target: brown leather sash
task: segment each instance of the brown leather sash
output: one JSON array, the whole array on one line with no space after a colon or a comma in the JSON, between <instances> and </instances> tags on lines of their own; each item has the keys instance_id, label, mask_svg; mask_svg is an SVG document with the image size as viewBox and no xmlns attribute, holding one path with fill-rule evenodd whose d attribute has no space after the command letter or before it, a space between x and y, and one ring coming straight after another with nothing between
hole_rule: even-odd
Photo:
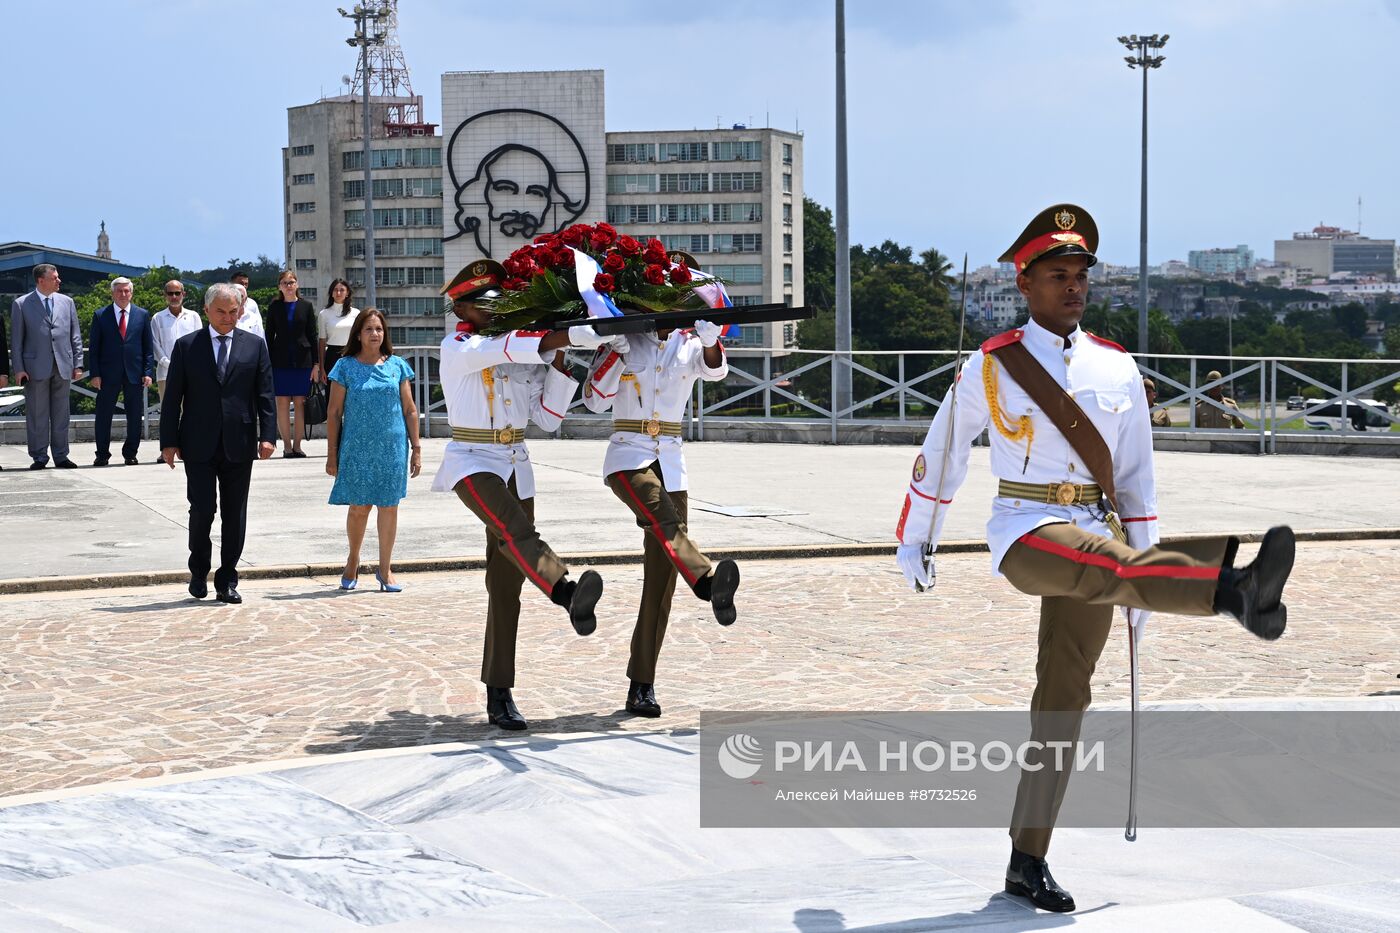
<instances>
[{"instance_id":1,"label":"brown leather sash","mask_svg":"<svg viewBox=\"0 0 1400 933\"><path fill-rule=\"evenodd\" d=\"M1009 374L1041 408L1078 455L1100 487L1110 509L1116 513L1116 488L1114 484L1112 454L1103 438L1087 415L1075 401L1050 375L1020 342L1011 342L991 350Z\"/></svg>"}]
</instances>

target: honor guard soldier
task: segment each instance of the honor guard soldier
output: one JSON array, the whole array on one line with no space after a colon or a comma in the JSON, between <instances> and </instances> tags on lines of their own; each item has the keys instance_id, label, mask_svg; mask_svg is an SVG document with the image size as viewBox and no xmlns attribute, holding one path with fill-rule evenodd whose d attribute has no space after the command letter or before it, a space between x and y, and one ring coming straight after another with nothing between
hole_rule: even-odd
<instances>
[{"instance_id":1,"label":"honor guard soldier","mask_svg":"<svg viewBox=\"0 0 1400 933\"><path fill-rule=\"evenodd\" d=\"M1235 400L1224 396L1223 382L1224 378L1218 370L1212 370L1205 376L1207 384L1216 383L1204 393L1210 401L1202 400L1198 401L1195 406L1196 428L1227 429L1245 428L1245 423L1239 415L1239 408Z\"/></svg>"},{"instance_id":2,"label":"honor guard soldier","mask_svg":"<svg viewBox=\"0 0 1400 933\"><path fill-rule=\"evenodd\" d=\"M441 379L453 435L431 488L454 492L487 529L486 559L487 617L481 678L487 689L487 713L491 723L509 731L528 727L513 700L516 640L522 583L527 579L556 604L566 608L573 627L582 636L596 629L595 608L603 590L598 572L587 569L576 582L568 578L568 569L534 529L534 478L524 431L529 420L552 432L560 425L577 385L564 364L563 348L573 343L591 349L603 342L588 326L558 331L517 330L489 338L476 332L489 320L489 312L477 302L494 296L504 277L502 265L488 259L470 263L442 291L450 296L459 324L441 344Z\"/></svg>"},{"instance_id":3,"label":"honor guard soldier","mask_svg":"<svg viewBox=\"0 0 1400 933\"><path fill-rule=\"evenodd\" d=\"M638 716L657 717L662 713L654 691L655 675L678 573L696 596L709 602L720 625L732 625L737 615L733 600L741 574L732 559L712 564L688 535L687 472L683 453L681 420L695 380L718 381L726 377L729 368L720 342L721 326L697 320L694 328L619 336L596 352L584 390L585 406L595 413L613 410L613 428L603 466L605 482L633 514L644 534L644 581L627 674L631 682L625 708Z\"/></svg>"},{"instance_id":4,"label":"honor guard soldier","mask_svg":"<svg viewBox=\"0 0 1400 933\"><path fill-rule=\"evenodd\" d=\"M1119 346L1080 329L1098 237L1094 221L1082 207L1060 203L1038 214L999 261L1015 263L1018 288L1027 300L1030 318L1024 326L992 338L970 356L934 419L913 469L898 528L898 564L914 590L931 589L935 580L933 557L948 509L967 472L969 445L990 425L991 467L1000 482L987 529L993 570L1022 592L1041 597L1036 685L1031 701L1032 741L1073 741L1090 700L1090 679L1111 627L1113 605L1121 606L1139 627L1152 610L1202 616L1228 612L1259 638L1278 639L1287 621L1281 593L1294 560L1294 535L1286 526L1269 530L1253 564L1234 568L1238 538L1222 537L1159 545L1150 420L1141 377L1131 356ZM1069 772L1057 770L1049 753L1022 771L1011 822L1012 851L1005 889L1051 911L1073 911L1075 901L1053 879L1044 860Z\"/></svg>"}]
</instances>

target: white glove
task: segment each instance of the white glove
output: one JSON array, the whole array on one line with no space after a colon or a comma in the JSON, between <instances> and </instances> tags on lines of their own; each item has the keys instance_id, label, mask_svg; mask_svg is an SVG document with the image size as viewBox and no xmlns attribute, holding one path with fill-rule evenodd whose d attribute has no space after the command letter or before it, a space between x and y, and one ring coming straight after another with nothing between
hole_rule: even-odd
<instances>
[{"instance_id":1,"label":"white glove","mask_svg":"<svg viewBox=\"0 0 1400 933\"><path fill-rule=\"evenodd\" d=\"M936 575L933 570L933 562L931 556L926 565L923 552L924 546L919 544L902 544L897 547L896 560L911 589L918 592L930 589L934 586Z\"/></svg>"},{"instance_id":2,"label":"white glove","mask_svg":"<svg viewBox=\"0 0 1400 933\"><path fill-rule=\"evenodd\" d=\"M630 349L630 344L625 334L619 334L611 338L610 344L613 350L621 355L626 355Z\"/></svg>"},{"instance_id":3,"label":"white glove","mask_svg":"<svg viewBox=\"0 0 1400 933\"><path fill-rule=\"evenodd\" d=\"M580 325L569 328L569 339L571 346L583 349L595 349L607 342L610 338L599 335L591 325Z\"/></svg>"},{"instance_id":4,"label":"white glove","mask_svg":"<svg viewBox=\"0 0 1400 933\"><path fill-rule=\"evenodd\" d=\"M715 346L724 327L704 320L697 320L694 325L694 330L703 347L707 348Z\"/></svg>"}]
</instances>

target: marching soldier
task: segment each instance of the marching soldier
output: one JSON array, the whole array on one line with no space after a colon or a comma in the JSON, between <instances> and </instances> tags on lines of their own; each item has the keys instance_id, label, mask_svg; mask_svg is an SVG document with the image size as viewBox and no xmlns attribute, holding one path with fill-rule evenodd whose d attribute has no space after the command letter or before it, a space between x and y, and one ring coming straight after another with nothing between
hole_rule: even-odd
<instances>
[{"instance_id":1,"label":"marching soldier","mask_svg":"<svg viewBox=\"0 0 1400 933\"><path fill-rule=\"evenodd\" d=\"M695 380L718 381L729 371L720 340L721 326L698 320L693 330L672 330L619 337L597 351L584 390L585 406L598 413L613 409L614 429L604 461L605 482L634 515L644 533L644 582L627 673L630 683L625 709L638 716L657 717L662 713L654 691L656 666L666 629L678 572L695 595L709 602L720 625L731 625L737 616L733 600L741 575L732 559L712 564L687 534L687 473L682 449L681 420Z\"/></svg>"},{"instance_id":2,"label":"marching soldier","mask_svg":"<svg viewBox=\"0 0 1400 933\"><path fill-rule=\"evenodd\" d=\"M513 701L515 647L522 586L526 578L556 604L567 609L571 623L580 636L592 633L597 625L594 611L602 591L602 580L597 571L585 570L576 582L567 578L568 570L534 528L534 476L524 437L528 420L550 431L559 427L577 385L564 364L563 348L571 344L592 349L603 342L588 326L558 332L517 330L493 338L476 333L491 315L477 300L493 297L505 276L501 264L483 259L469 265L442 290L452 298L458 326L441 344L441 378L453 436L432 487L436 491L453 491L487 529L486 562L487 618L481 679L486 686L488 721L505 730L524 730L528 725Z\"/></svg>"},{"instance_id":3,"label":"marching soldier","mask_svg":"<svg viewBox=\"0 0 1400 933\"><path fill-rule=\"evenodd\" d=\"M1159 545L1151 434L1143 385L1133 359L1120 347L1080 329L1098 234L1091 216L1075 205L1061 203L1036 216L1000 261L1014 262L1031 317L1024 326L993 338L971 355L934 419L915 464L898 527L898 563L913 589L929 589L935 581L932 555L954 495L966 476L969 444L991 425L991 466L1000 483L987 528L993 569L1024 593L1042 596L1031 738L1041 742L1074 740L1090 697L1090 679L1111 627L1113 605L1132 608L1139 626L1152 610L1202 616L1228 612L1259 638L1277 639L1287 623L1281 593L1294 559L1294 535L1288 527L1270 529L1253 564L1235 569L1238 538L1223 537ZM1069 773L1055 770L1051 754L1022 772L1011 822L1012 849L1005 889L1049 911L1073 911L1075 901L1052 878L1044 858Z\"/></svg>"}]
</instances>

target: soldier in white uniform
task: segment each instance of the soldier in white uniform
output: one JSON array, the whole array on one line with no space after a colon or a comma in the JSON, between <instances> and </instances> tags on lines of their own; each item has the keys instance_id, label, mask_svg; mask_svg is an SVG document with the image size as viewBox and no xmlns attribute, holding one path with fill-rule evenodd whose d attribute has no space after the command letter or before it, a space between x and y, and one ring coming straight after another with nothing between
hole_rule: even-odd
<instances>
[{"instance_id":1,"label":"soldier in white uniform","mask_svg":"<svg viewBox=\"0 0 1400 933\"><path fill-rule=\"evenodd\" d=\"M1287 621L1281 592L1294 560L1294 537L1286 526L1269 530L1254 563L1238 570L1232 566L1239 539L1223 537L1159 545L1151 431L1142 381L1132 357L1118 345L1080 330L1098 235L1092 219L1081 207L1062 203L1039 214L1000 260L1016 263L1018 288L1027 299L1031 319L1022 327L990 339L970 357L936 415L915 464L897 531L899 564L913 589L929 589L934 583L933 558L948 508L966 475L969 445L990 425L991 466L1000 483L987 530L993 570L1023 592L1042 597L1036 687L1031 702L1033 740L1073 740L1090 699L1090 679L1109 633L1114 605L1135 608L1139 625L1152 610L1202 616L1228 612L1261 639L1278 639ZM1075 902L1051 877L1044 858L1068 776L1047 753L1041 770L1023 770L1010 826L1013 845L1005 889L1051 911L1073 911ZM1098 463L1088 463L1049 417L1047 405L1064 405L1058 394L1071 397L1108 448ZM1024 348L1053 383L1053 393L1031 392L1011 376L1009 368L1025 366L1025 357L1014 344ZM1096 480L1116 490L1117 515L1108 508L1110 497ZM1095 450L1081 439L1079 449Z\"/></svg>"},{"instance_id":2,"label":"soldier in white uniform","mask_svg":"<svg viewBox=\"0 0 1400 933\"><path fill-rule=\"evenodd\" d=\"M718 381L729 373L717 325L699 320L693 329L638 334L616 340L596 352L584 390L585 405L593 412L613 411L614 428L603 464L604 481L629 508L644 531L644 583L627 673L631 682L625 707L637 716L656 717L662 713L654 692L656 666L666 629L678 571L695 595L709 602L719 623L729 626L736 618L733 598L739 582L738 566L730 559L713 565L688 536L687 474L682 447L681 420L695 380Z\"/></svg>"},{"instance_id":3,"label":"soldier in white uniform","mask_svg":"<svg viewBox=\"0 0 1400 933\"><path fill-rule=\"evenodd\" d=\"M443 290L452 297L459 325L441 344L441 379L453 434L432 487L436 491L453 491L487 528L486 573L488 605L482 674L490 723L511 731L528 727L513 700L515 646L522 586L526 578L553 602L566 608L577 633L587 636L597 627L594 610L603 590L598 572L586 570L576 582L568 579L568 569L534 529L534 478L524 431L529 420L551 432L559 426L578 385L565 367L563 349L572 343L592 349L603 342L589 327L577 327L564 331L515 331L491 338L475 332L489 320L489 313L476 299L493 297L505 274L499 263L484 259L470 264Z\"/></svg>"}]
</instances>

